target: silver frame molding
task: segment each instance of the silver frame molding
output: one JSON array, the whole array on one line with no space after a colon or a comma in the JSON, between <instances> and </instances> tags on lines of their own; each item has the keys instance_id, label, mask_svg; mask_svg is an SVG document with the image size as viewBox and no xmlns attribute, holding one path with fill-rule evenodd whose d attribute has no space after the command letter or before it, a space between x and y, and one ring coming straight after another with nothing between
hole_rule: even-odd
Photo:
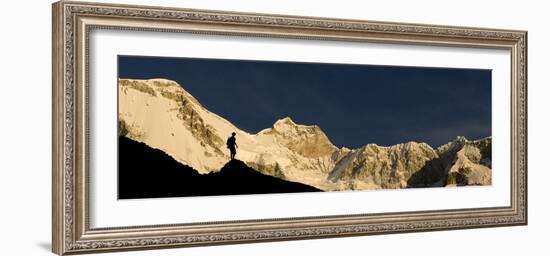
<instances>
[{"instance_id":1,"label":"silver frame molding","mask_svg":"<svg viewBox=\"0 0 550 256\"><path fill-rule=\"evenodd\" d=\"M527 31L520 31L367 21L246 13L140 6L118 5L62 1L53 4L53 82L52 92L53 102L52 180L53 212L53 251L59 255L91 252L209 245L365 235L520 225L527 225ZM511 206L504 207L349 215L337 216L315 216L299 218L271 219L202 223L193 223L132 227L118 227L99 229L91 228L89 224L88 161L88 46L89 32L95 29L108 29L233 35L255 37L297 38L307 40L333 40L383 43L506 49L511 52L511 175Z\"/></svg>"}]
</instances>

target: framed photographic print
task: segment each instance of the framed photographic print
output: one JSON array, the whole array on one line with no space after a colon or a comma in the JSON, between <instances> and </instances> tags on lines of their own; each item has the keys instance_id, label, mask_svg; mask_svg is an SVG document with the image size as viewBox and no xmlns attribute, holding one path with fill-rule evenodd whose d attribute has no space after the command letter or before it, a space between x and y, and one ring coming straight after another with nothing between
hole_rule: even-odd
<instances>
[{"instance_id":1,"label":"framed photographic print","mask_svg":"<svg viewBox=\"0 0 550 256\"><path fill-rule=\"evenodd\" d=\"M53 252L61 254L206 245L520 225L527 225L527 32L507 30L244 13L61 1L53 5Z\"/></svg>"}]
</instances>

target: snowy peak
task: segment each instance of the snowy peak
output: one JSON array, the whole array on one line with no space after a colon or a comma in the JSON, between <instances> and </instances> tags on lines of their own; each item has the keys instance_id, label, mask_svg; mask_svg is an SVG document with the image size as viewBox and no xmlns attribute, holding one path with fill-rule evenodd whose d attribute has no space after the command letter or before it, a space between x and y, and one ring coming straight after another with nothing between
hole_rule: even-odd
<instances>
[{"instance_id":1,"label":"snowy peak","mask_svg":"<svg viewBox=\"0 0 550 256\"><path fill-rule=\"evenodd\" d=\"M297 124L289 117L285 117L283 118L278 120L274 123L274 127L277 126L296 126Z\"/></svg>"},{"instance_id":2,"label":"snowy peak","mask_svg":"<svg viewBox=\"0 0 550 256\"><path fill-rule=\"evenodd\" d=\"M289 117L285 117L285 118L277 120L272 127L261 132L262 134L274 136L278 143L303 156L309 158L316 158L326 156L332 154L337 148L330 141L324 132L319 127L314 125L310 126L297 124Z\"/></svg>"},{"instance_id":3,"label":"snowy peak","mask_svg":"<svg viewBox=\"0 0 550 256\"><path fill-rule=\"evenodd\" d=\"M285 117L285 118L280 119L275 122L272 127L272 129L280 133L294 133L294 132L310 130L312 131L315 129L320 131L320 129L316 126L309 126L305 125L297 124L289 117Z\"/></svg>"},{"instance_id":4,"label":"snowy peak","mask_svg":"<svg viewBox=\"0 0 550 256\"><path fill-rule=\"evenodd\" d=\"M484 144L491 143L491 137L489 137L483 138L478 140L470 141L466 138L463 136L457 136L455 139L435 149L438 154L444 154L445 152L452 151L457 151L459 150L466 145L471 144Z\"/></svg>"},{"instance_id":5,"label":"snowy peak","mask_svg":"<svg viewBox=\"0 0 550 256\"><path fill-rule=\"evenodd\" d=\"M380 146L376 144L368 144L364 147L366 151L367 150L374 151L378 151L382 149L387 149L395 151L402 151L400 152L407 151L433 151L433 148L429 145L425 143L421 143L414 141L409 141L409 142L397 144L389 146Z\"/></svg>"},{"instance_id":6,"label":"snowy peak","mask_svg":"<svg viewBox=\"0 0 550 256\"><path fill-rule=\"evenodd\" d=\"M152 147L163 150L182 163L189 165L203 172L217 169L223 162L224 152L222 151L224 143L224 135L218 131L221 127L229 127L225 130L233 129L218 116L209 112L190 94L174 81L162 79L137 80L127 79L119 79L119 128L119 134L137 141L143 142Z\"/></svg>"},{"instance_id":7,"label":"snowy peak","mask_svg":"<svg viewBox=\"0 0 550 256\"><path fill-rule=\"evenodd\" d=\"M196 98L186 91L177 83L173 81L165 79L156 78L152 79L143 80L127 79L119 79L119 83L120 87L128 89L128 88L140 91L140 92L149 94L151 96L156 97L160 97L168 99L174 101L185 101L190 102L197 106L202 108L202 106Z\"/></svg>"}]
</instances>

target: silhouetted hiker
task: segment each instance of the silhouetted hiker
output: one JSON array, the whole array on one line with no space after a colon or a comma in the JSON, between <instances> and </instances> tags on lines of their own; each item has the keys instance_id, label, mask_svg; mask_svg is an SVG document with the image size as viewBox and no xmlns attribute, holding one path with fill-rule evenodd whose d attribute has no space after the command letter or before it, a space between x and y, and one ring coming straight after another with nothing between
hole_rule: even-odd
<instances>
[{"instance_id":1,"label":"silhouetted hiker","mask_svg":"<svg viewBox=\"0 0 550 256\"><path fill-rule=\"evenodd\" d=\"M231 137L229 137L226 144L230 151L230 154L231 160L235 159L236 152L236 148L238 147L236 143L236 139L235 137L236 133L234 132L233 132Z\"/></svg>"}]
</instances>

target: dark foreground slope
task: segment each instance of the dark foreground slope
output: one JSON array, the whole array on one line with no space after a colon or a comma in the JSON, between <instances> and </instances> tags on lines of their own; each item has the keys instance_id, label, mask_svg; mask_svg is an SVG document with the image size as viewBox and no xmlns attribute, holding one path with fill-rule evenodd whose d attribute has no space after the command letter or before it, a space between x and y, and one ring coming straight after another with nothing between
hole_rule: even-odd
<instances>
[{"instance_id":1,"label":"dark foreground slope","mask_svg":"<svg viewBox=\"0 0 550 256\"><path fill-rule=\"evenodd\" d=\"M230 161L218 172L201 175L195 170L176 161L161 150L151 148L145 144L123 137L119 137L118 190L119 199L174 197L201 196L276 193L311 192L320 191L316 188L299 183L287 181L260 173L237 160Z\"/></svg>"}]
</instances>

